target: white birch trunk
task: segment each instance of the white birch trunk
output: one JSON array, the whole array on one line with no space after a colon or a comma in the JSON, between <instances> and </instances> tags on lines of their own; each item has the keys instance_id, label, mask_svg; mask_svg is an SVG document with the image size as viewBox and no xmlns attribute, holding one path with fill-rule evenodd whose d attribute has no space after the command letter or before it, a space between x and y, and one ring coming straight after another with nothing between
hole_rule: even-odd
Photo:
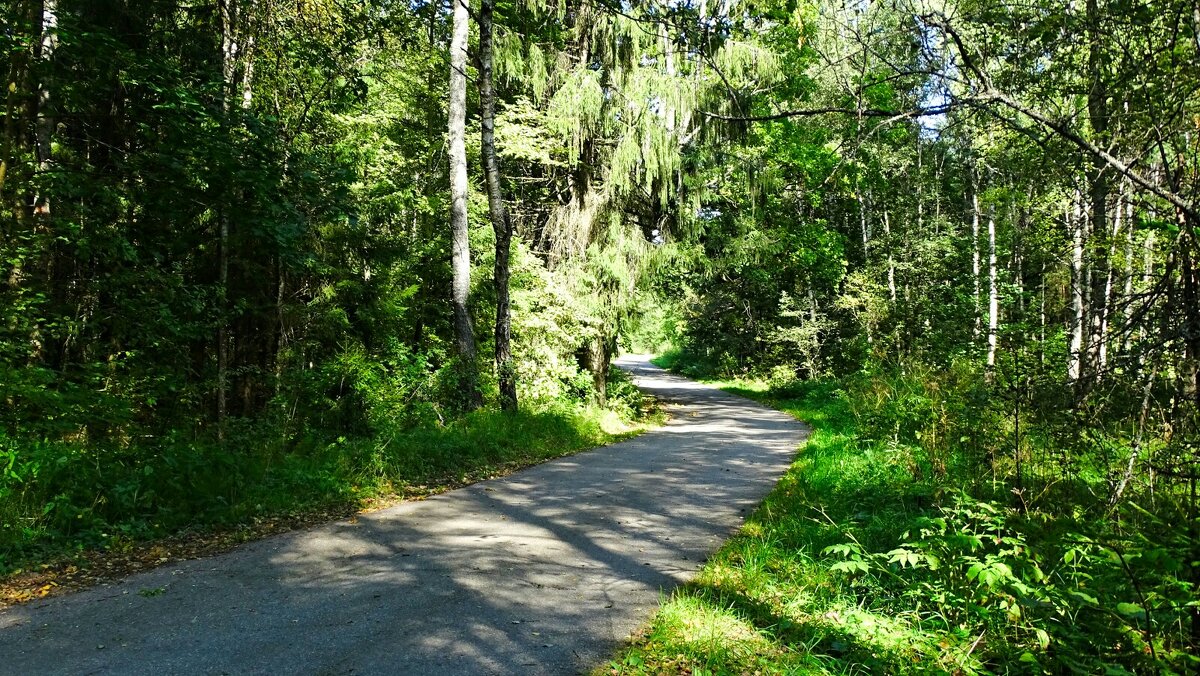
<instances>
[{"instance_id":1,"label":"white birch trunk","mask_svg":"<svg viewBox=\"0 0 1200 676\"><path fill-rule=\"evenodd\" d=\"M917 218L917 233L923 233L924 214L923 191L922 168L922 146L920 136L918 133L916 145L916 196Z\"/></svg>"},{"instance_id":2,"label":"white birch trunk","mask_svg":"<svg viewBox=\"0 0 1200 676\"><path fill-rule=\"evenodd\" d=\"M1040 287L1039 310L1039 365L1044 365L1044 359L1045 351L1047 319L1046 310L1046 264L1044 259L1042 260L1039 279L1041 280Z\"/></svg>"},{"instance_id":3,"label":"white birch trunk","mask_svg":"<svg viewBox=\"0 0 1200 676\"><path fill-rule=\"evenodd\" d=\"M1155 233L1152 231L1148 233L1143 245L1142 276L1142 289L1149 289L1153 283L1154 261ZM1145 368L1145 349L1139 349L1137 360L1140 368ZM1138 336L1139 338L1139 343L1144 343L1146 335L1145 323L1143 322L1139 328Z\"/></svg>"},{"instance_id":4,"label":"white birch trunk","mask_svg":"<svg viewBox=\"0 0 1200 676\"><path fill-rule=\"evenodd\" d=\"M1114 214L1108 254L1108 267L1105 282L1103 304L1099 321L1098 340L1097 369L1096 375L1097 381L1101 378L1107 366L1109 325L1112 312L1112 303L1115 267L1112 262L1115 255L1117 238L1121 230L1124 213L1124 201L1126 196L1123 190L1118 198L1117 208Z\"/></svg>"},{"instance_id":5,"label":"white birch trunk","mask_svg":"<svg viewBox=\"0 0 1200 676\"><path fill-rule=\"evenodd\" d=\"M1125 250L1125 274L1123 292L1123 297L1127 305L1131 302L1133 291L1133 282L1135 275L1134 244L1134 217L1133 200L1126 200L1126 210L1125 219L1126 223ZM1131 331L1123 331L1124 337L1122 345L1122 352L1127 355L1131 347Z\"/></svg>"},{"instance_id":6,"label":"white birch trunk","mask_svg":"<svg viewBox=\"0 0 1200 676\"><path fill-rule=\"evenodd\" d=\"M465 142L466 134L467 55L469 32L469 12L465 0L452 0L453 20L450 53L448 134L451 199L452 256L452 304L458 354L467 370L468 407L478 407L481 403L474 380L474 366L476 358L476 345L468 308L471 274L468 221L468 195L469 191Z\"/></svg>"},{"instance_id":7,"label":"white birch trunk","mask_svg":"<svg viewBox=\"0 0 1200 676\"><path fill-rule=\"evenodd\" d=\"M253 56L255 41L254 35L248 31L241 49L242 66L241 95L241 105L243 110L250 110L253 99L253 86L254 64Z\"/></svg>"},{"instance_id":8,"label":"white birch trunk","mask_svg":"<svg viewBox=\"0 0 1200 676\"><path fill-rule=\"evenodd\" d=\"M986 363L989 376L993 373L996 361L996 355L999 312L996 240L996 226L993 206L989 211L988 222L988 259L989 281L988 324L987 351Z\"/></svg>"},{"instance_id":9,"label":"white birch trunk","mask_svg":"<svg viewBox=\"0 0 1200 676\"><path fill-rule=\"evenodd\" d=\"M865 259L869 256L871 236L868 215L868 211L869 193L864 197L860 195L859 202L860 225L861 233L861 238Z\"/></svg>"},{"instance_id":10,"label":"white birch trunk","mask_svg":"<svg viewBox=\"0 0 1200 676\"><path fill-rule=\"evenodd\" d=\"M972 256L973 304L974 325L973 336L977 342L981 332L980 300L981 296L981 255L979 245L979 210L978 183L972 170L972 186L971 190L972 210L971 236Z\"/></svg>"},{"instance_id":11,"label":"white birch trunk","mask_svg":"<svg viewBox=\"0 0 1200 676\"><path fill-rule=\"evenodd\" d=\"M894 310L897 299L897 294L895 276L895 266L894 257L890 249L891 245L890 231L890 219L889 212L885 209L883 212L883 221L885 238L889 248L887 264L887 282L890 300Z\"/></svg>"},{"instance_id":12,"label":"white birch trunk","mask_svg":"<svg viewBox=\"0 0 1200 676\"><path fill-rule=\"evenodd\" d=\"M1071 381L1078 381L1082 374L1083 366L1083 338L1085 326L1085 306L1084 291L1086 283L1083 268L1083 254L1084 242L1083 221L1081 208L1082 196L1076 191L1074 202L1066 216L1072 239L1071 278L1072 304L1073 314L1072 318L1068 374Z\"/></svg>"},{"instance_id":13,"label":"white birch trunk","mask_svg":"<svg viewBox=\"0 0 1200 676\"><path fill-rule=\"evenodd\" d=\"M860 224L862 237L862 243L864 254L865 263L869 263L869 256L871 235L867 211L868 211L869 194L865 196L860 196L859 203ZM871 327L871 319L868 317L865 327L866 338L868 345L873 345L873 335Z\"/></svg>"}]
</instances>

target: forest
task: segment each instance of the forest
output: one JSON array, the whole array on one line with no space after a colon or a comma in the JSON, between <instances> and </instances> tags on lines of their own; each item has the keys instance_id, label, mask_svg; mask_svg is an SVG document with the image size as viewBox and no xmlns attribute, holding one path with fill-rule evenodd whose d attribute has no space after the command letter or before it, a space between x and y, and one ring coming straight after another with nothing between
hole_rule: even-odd
<instances>
[{"instance_id":1,"label":"forest","mask_svg":"<svg viewBox=\"0 0 1200 676\"><path fill-rule=\"evenodd\" d=\"M756 617L711 589L695 597L769 635L778 663L763 646L677 656L663 624L612 665L616 672L877 672L1186 673L1200 667L1200 4L1182 0L500 0L294 0L0 0L5 81L0 176L0 576L191 533L234 529L448 487L634 433L659 415L610 361L622 351L661 354L661 363L794 411L815 428L811 452L831 460L818 473L804 452L771 499L770 564L753 573L789 578L763 601L840 627L875 612L871 640ZM754 556L728 555L749 580Z\"/></svg>"}]
</instances>

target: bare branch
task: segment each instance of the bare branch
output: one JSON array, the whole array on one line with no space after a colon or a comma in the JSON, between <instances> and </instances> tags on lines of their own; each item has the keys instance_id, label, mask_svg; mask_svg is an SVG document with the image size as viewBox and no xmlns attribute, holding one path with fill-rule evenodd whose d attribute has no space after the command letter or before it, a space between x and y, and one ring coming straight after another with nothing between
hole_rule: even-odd
<instances>
[{"instance_id":1,"label":"bare branch","mask_svg":"<svg viewBox=\"0 0 1200 676\"><path fill-rule=\"evenodd\" d=\"M988 91L986 97L1026 116L1049 129L1086 152L1100 159L1118 172L1143 188L1179 209L1194 221L1200 221L1200 214L1194 206L1177 194L1165 189L1135 170L1129 165L1102 148L1084 138L1081 134L1061 123L1050 118L1034 108L1025 105L1006 94L995 91Z\"/></svg>"},{"instance_id":2,"label":"bare branch","mask_svg":"<svg viewBox=\"0 0 1200 676\"><path fill-rule=\"evenodd\" d=\"M891 118L889 122L901 119L927 117L945 114L956 108L981 101L981 97L971 97L936 106L920 107L905 111L899 111L879 109L859 109L843 107L831 107L785 111L769 115L753 116L730 116L707 112L701 113L710 119L738 122L761 122L803 117L812 117L831 114L853 115L858 117Z\"/></svg>"}]
</instances>

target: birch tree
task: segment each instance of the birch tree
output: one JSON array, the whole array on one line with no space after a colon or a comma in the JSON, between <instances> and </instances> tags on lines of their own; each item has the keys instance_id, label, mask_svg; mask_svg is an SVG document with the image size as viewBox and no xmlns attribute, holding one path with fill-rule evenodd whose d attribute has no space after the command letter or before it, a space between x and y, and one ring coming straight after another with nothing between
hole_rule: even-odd
<instances>
[{"instance_id":1,"label":"birch tree","mask_svg":"<svg viewBox=\"0 0 1200 676\"><path fill-rule=\"evenodd\" d=\"M478 408L482 403L476 370L477 351L469 305L471 282L471 265L469 245L468 203L469 189L466 150L466 113L468 44L470 15L466 0L452 0L452 31L450 45L449 99L448 118L451 213L451 256L452 278L451 300L456 346L462 372L462 384L466 407L470 409Z\"/></svg>"}]
</instances>

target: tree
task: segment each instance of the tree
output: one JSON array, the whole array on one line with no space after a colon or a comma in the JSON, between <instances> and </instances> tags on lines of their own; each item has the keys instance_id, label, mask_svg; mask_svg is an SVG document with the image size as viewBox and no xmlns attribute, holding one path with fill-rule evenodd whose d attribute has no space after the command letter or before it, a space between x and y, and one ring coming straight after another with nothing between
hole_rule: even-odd
<instances>
[{"instance_id":1,"label":"tree","mask_svg":"<svg viewBox=\"0 0 1200 676\"><path fill-rule=\"evenodd\" d=\"M501 407L507 411L515 411L517 407L516 373L512 358L511 335L510 264L513 229L504 200L495 139L496 95L493 78L493 48L494 0L481 0L479 15L479 81L481 112L481 153L489 204L489 213L496 240L495 247L494 282L496 298L495 345L495 362L498 375Z\"/></svg>"},{"instance_id":2,"label":"tree","mask_svg":"<svg viewBox=\"0 0 1200 676\"><path fill-rule=\"evenodd\" d=\"M469 11L466 0L453 0L452 5L453 27L450 49L449 154L450 164L452 245L451 252L453 276L451 300L457 350L463 372L461 384L467 409L478 408L482 403L476 370L476 347L469 307L469 295L471 283L471 269L467 205L469 189L467 172L466 135L467 56L469 27Z\"/></svg>"}]
</instances>

